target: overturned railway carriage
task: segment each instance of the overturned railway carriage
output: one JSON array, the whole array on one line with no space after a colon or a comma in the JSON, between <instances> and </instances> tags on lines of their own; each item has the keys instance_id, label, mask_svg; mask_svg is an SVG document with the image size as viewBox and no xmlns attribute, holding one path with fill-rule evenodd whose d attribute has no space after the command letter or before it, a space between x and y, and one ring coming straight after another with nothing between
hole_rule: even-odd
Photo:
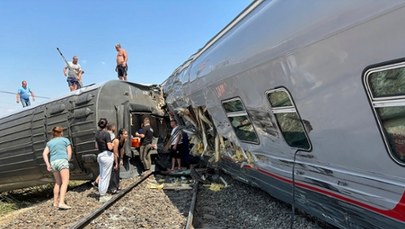
<instances>
[{"instance_id":1,"label":"overturned railway carriage","mask_svg":"<svg viewBox=\"0 0 405 229\"><path fill-rule=\"evenodd\" d=\"M102 117L116 124L117 128L125 128L134 135L134 130L140 126L141 118L150 117L156 131L157 137L159 137L159 127L165 123L156 120L163 120L164 112L161 108L164 104L160 89L155 86L146 86L123 81L113 80L105 83L91 86L75 91L64 97L50 101L46 103L24 109L13 114L0 118L0 192L25 187L47 183L52 179L52 174L48 172L42 158L42 153L47 141L52 138L51 130L56 125L64 127L64 136L71 140L73 152L70 168L71 179L82 180L95 179L98 173L97 155L98 151L95 147L94 135L97 129L97 121ZM136 166L130 164L127 159L126 171L122 171L127 176L135 175ZM131 156L133 149L127 144L126 154Z\"/></svg>"},{"instance_id":2,"label":"overturned railway carriage","mask_svg":"<svg viewBox=\"0 0 405 229\"><path fill-rule=\"evenodd\" d=\"M215 37L174 72L163 84L167 105L194 135L196 148L192 151L212 156L218 165L238 179L259 187L276 197L341 228L405 228L405 27L401 25L405 19L405 2L401 0L378 1L370 0L312 1L290 0L270 0L254 2Z\"/></svg>"}]
</instances>

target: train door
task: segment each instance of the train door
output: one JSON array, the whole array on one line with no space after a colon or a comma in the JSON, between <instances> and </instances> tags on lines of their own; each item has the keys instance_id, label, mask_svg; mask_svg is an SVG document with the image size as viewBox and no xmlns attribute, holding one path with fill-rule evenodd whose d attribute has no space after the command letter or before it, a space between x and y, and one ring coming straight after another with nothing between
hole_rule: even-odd
<instances>
[{"instance_id":1,"label":"train door","mask_svg":"<svg viewBox=\"0 0 405 229\"><path fill-rule=\"evenodd\" d=\"M122 128L127 128L126 125L127 125L126 120L129 119L125 116L129 116L128 108L128 102L126 102L120 105L116 106L115 105L116 115L117 131Z\"/></svg>"},{"instance_id":2,"label":"train door","mask_svg":"<svg viewBox=\"0 0 405 229\"><path fill-rule=\"evenodd\" d=\"M151 112L147 107L137 104L131 104L128 100L115 108L116 110L117 130L124 128L128 131L129 138L128 139L128 144L125 144L125 155L123 160L125 165L121 168L120 173L120 178L129 178L137 175L141 173L142 166L139 157L139 146L132 145L132 140L135 136L135 133L141 129L141 124L144 118L147 117L151 120L151 125L154 130L155 128L155 122L152 116L153 116Z\"/></svg>"},{"instance_id":3,"label":"train door","mask_svg":"<svg viewBox=\"0 0 405 229\"><path fill-rule=\"evenodd\" d=\"M128 100L120 105L115 107L116 111L116 114L117 132L122 128L126 129L128 132L129 137L128 141L131 142L131 133L132 135L131 128L131 107L132 107ZM125 147L125 153L128 155L132 154L129 152L131 151L130 144L126 144Z\"/></svg>"}]
</instances>

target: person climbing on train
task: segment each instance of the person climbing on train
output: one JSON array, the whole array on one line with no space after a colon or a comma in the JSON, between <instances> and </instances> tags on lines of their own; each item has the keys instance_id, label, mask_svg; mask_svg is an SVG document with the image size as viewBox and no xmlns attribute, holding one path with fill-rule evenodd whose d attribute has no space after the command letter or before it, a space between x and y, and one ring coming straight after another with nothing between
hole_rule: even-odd
<instances>
[{"instance_id":1,"label":"person climbing on train","mask_svg":"<svg viewBox=\"0 0 405 229\"><path fill-rule=\"evenodd\" d=\"M57 126L52 129L53 138L47 142L46 146L43 151L43 158L49 172L52 172L55 180L55 183L53 191L54 195L53 200L53 206L62 209L70 209L70 206L66 205L65 201L65 197L70 177L69 168L69 162L71 158L72 154L71 142L67 138L63 137L63 127Z\"/></svg>"},{"instance_id":2,"label":"person climbing on train","mask_svg":"<svg viewBox=\"0 0 405 229\"><path fill-rule=\"evenodd\" d=\"M114 156L112 151L113 149L113 145L110 134L106 130L108 122L106 118L100 118L98 122L98 126L100 129L95 133L96 147L98 148L99 152L97 159L99 166L99 177L100 175L98 187L100 196L99 199L100 202L106 202L112 197L107 195L107 191L111 177L111 173L114 161Z\"/></svg>"}]
</instances>

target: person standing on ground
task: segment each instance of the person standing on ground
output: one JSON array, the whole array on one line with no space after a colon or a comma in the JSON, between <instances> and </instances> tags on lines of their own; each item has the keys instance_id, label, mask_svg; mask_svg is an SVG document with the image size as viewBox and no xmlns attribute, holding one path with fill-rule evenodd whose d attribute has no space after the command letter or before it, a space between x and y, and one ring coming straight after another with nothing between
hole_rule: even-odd
<instances>
[{"instance_id":1,"label":"person standing on ground","mask_svg":"<svg viewBox=\"0 0 405 229\"><path fill-rule=\"evenodd\" d=\"M29 106L31 105L29 97L31 95L34 102L35 100L35 96L32 90L27 86L27 82L24 80L22 81L22 85L18 90L18 91L16 95L16 102L18 103L21 101L22 106L24 107Z\"/></svg>"},{"instance_id":2,"label":"person standing on ground","mask_svg":"<svg viewBox=\"0 0 405 229\"><path fill-rule=\"evenodd\" d=\"M118 132L118 133L117 137L113 140L114 149L113 151L118 163L114 164L114 168L112 174L110 183L109 188L110 192L113 194L117 193L120 189L119 181L120 181L119 173L120 171L120 166L123 166L124 148L126 142L128 138L128 133L125 128L121 128Z\"/></svg>"},{"instance_id":3,"label":"person standing on ground","mask_svg":"<svg viewBox=\"0 0 405 229\"><path fill-rule=\"evenodd\" d=\"M43 158L49 172L53 172L55 183L53 191L54 192L53 205L54 207L58 207L60 209L70 209L71 207L65 204L65 196L67 189L70 177L69 168L69 162L71 158L72 154L71 142L67 138L63 137L63 127L57 126L52 129L53 138L47 143L45 148L43 151Z\"/></svg>"},{"instance_id":4,"label":"person standing on ground","mask_svg":"<svg viewBox=\"0 0 405 229\"><path fill-rule=\"evenodd\" d=\"M172 119L170 122L171 127L172 127L171 135L172 143L171 141L170 154L172 159L171 160L171 170L175 170L175 166L177 161L177 168L181 170L181 166L182 146L182 131L178 128L176 119Z\"/></svg>"},{"instance_id":5,"label":"person standing on ground","mask_svg":"<svg viewBox=\"0 0 405 229\"><path fill-rule=\"evenodd\" d=\"M100 129L95 134L96 145L99 151L98 155L97 160L99 164L99 186L98 184L99 192L99 196L100 194L99 201L104 202L108 201L112 196L106 196L111 176L111 173L114 161L114 157L112 152L113 146L110 135L111 134L106 131L106 127L108 123L107 119L101 117L97 124Z\"/></svg>"},{"instance_id":6,"label":"person standing on ground","mask_svg":"<svg viewBox=\"0 0 405 229\"><path fill-rule=\"evenodd\" d=\"M110 138L112 143L113 143L113 148L114 150L114 141L116 137L115 135L116 129L116 127L114 123L108 123L106 127L107 132L110 134ZM114 165L112 172L111 170L111 174L110 185L113 181L112 180L115 175L114 175L116 168L116 164L118 164L118 157L115 152L113 150L114 155ZM100 174L93 183L92 181L92 185L95 187L97 187L99 182L100 176ZM109 187L107 192L109 192L110 188ZM118 156L118 152L117 154Z\"/></svg>"},{"instance_id":7,"label":"person standing on ground","mask_svg":"<svg viewBox=\"0 0 405 229\"><path fill-rule=\"evenodd\" d=\"M63 74L64 72L64 76L67 76L67 80L70 91L73 91L81 88L82 84L82 76L83 72L81 67L79 63L78 65L78 57L74 55L71 62L68 62L68 65L64 67Z\"/></svg>"},{"instance_id":8,"label":"person standing on ground","mask_svg":"<svg viewBox=\"0 0 405 229\"><path fill-rule=\"evenodd\" d=\"M137 137L141 137L140 158L142 163L144 167L144 172L149 171L151 167L151 158L149 152L149 151L155 147L152 145L153 137L153 130L150 125L150 121L148 117L144 118L143 123L142 133L136 133Z\"/></svg>"},{"instance_id":9,"label":"person standing on ground","mask_svg":"<svg viewBox=\"0 0 405 229\"><path fill-rule=\"evenodd\" d=\"M122 80L127 81L127 77L128 65L127 66L128 56L126 50L123 49L119 43L115 45L115 46L117 53L117 59L116 57L117 65L115 69L115 70L118 74L119 81L120 80Z\"/></svg>"},{"instance_id":10,"label":"person standing on ground","mask_svg":"<svg viewBox=\"0 0 405 229\"><path fill-rule=\"evenodd\" d=\"M107 127L107 132L109 132L110 136L113 146L113 153L114 159L113 168L111 172L111 176L109 184L108 191L106 192L114 194L116 193L118 189L119 179L119 156L118 147L119 141L116 137L115 132L116 132L116 128L115 124L111 123L108 123Z\"/></svg>"}]
</instances>

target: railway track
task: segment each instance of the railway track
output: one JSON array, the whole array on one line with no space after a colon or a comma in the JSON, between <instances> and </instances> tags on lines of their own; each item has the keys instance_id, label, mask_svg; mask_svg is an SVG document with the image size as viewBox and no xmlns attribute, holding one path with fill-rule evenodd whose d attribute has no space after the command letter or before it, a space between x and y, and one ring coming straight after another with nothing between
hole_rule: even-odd
<instances>
[{"instance_id":1,"label":"railway track","mask_svg":"<svg viewBox=\"0 0 405 229\"><path fill-rule=\"evenodd\" d=\"M116 195L111 199L89 214L83 217L69 228L75 229L82 228L149 228L193 228L192 224L198 185L194 181L183 176L175 177L156 175L149 173L141 177L128 187Z\"/></svg>"},{"instance_id":2,"label":"railway track","mask_svg":"<svg viewBox=\"0 0 405 229\"><path fill-rule=\"evenodd\" d=\"M97 209L88 215L79 220L79 221L70 228L74 229L83 228L96 218L125 195L135 187L142 182L152 174L150 173L147 174L136 181L133 184L126 188L116 195L112 197L112 198Z\"/></svg>"},{"instance_id":3,"label":"railway track","mask_svg":"<svg viewBox=\"0 0 405 229\"><path fill-rule=\"evenodd\" d=\"M249 228L290 228L291 207L273 198L262 191L239 182L226 175L217 171L211 174L204 174L207 179L203 181L197 177L180 176L175 177L156 174L147 174L141 177L122 181L124 189L109 201L103 204L97 202L96 190L88 183L68 192L67 202L74 208L67 211L58 210L51 207L52 199L33 207L25 210L16 215L11 220L5 221L0 218L0 228L152 228L163 229L170 228L189 229L194 228L198 229ZM293 228L298 229L306 228L317 229L333 228L304 214L297 213ZM198 184L195 180L202 181ZM216 189L219 185L222 188Z\"/></svg>"}]
</instances>

